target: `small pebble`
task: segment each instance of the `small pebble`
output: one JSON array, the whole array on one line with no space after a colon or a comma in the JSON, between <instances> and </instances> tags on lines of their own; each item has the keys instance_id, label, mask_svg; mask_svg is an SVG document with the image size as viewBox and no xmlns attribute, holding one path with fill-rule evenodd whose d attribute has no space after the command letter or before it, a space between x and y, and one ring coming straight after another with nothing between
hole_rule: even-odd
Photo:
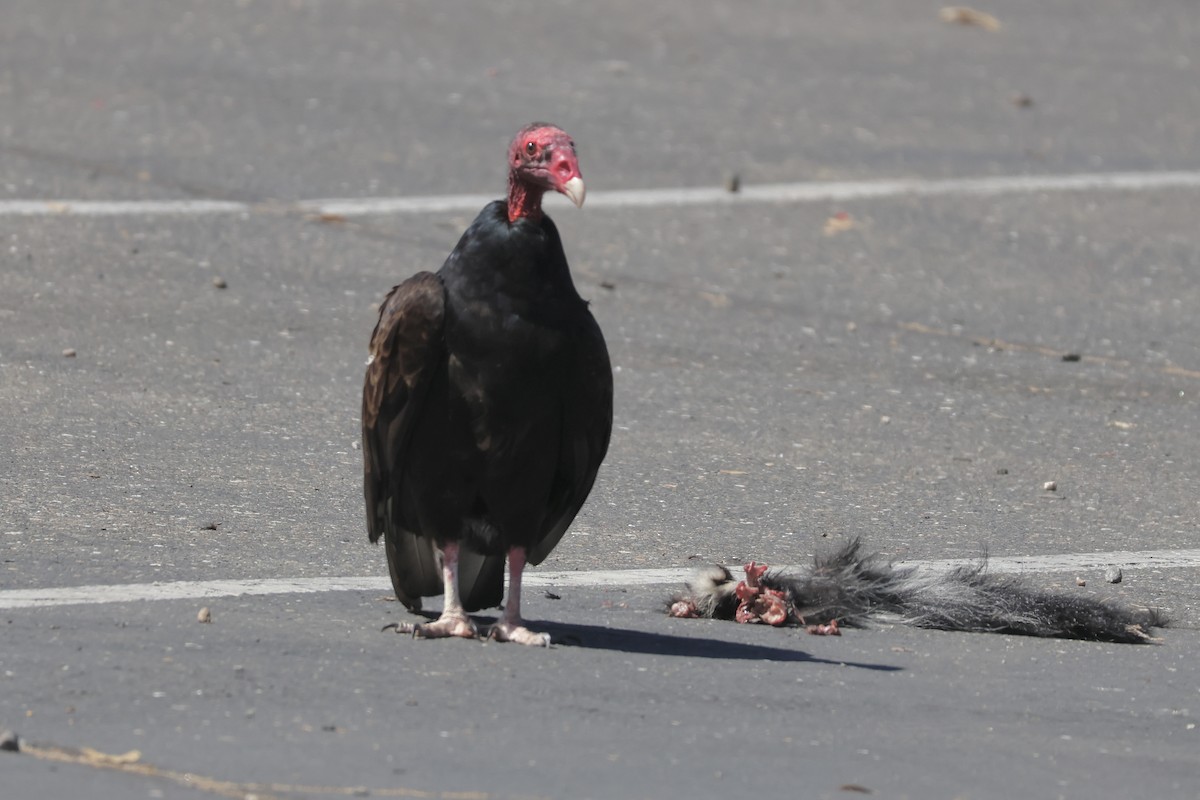
<instances>
[{"instance_id":1,"label":"small pebble","mask_svg":"<svg viewBox=\"0 0 1200 800\"><path fill-rule=\"evenodd\" d=\"M1057 490L1057 485L1056 481L1048 481L1044 483L1042 488L1046 491L1053 492Z\"/></svg>"},{"instance_id":2,"label":"small pebble","mask_svg":"<svg viewBox=\"0 0 1200 800\"><path fill-rule=\"evenodd\" d=\"M1123 579L1123 574L1120 567L1113 566L1106 569L1105 574L1105 580L1110 583L1114 584L1121 583Z\"/></svg>"},{"instance_id":3,"label":"small pebble","mask_svg":"<svg viewBox=\"0 0 1200 800\"><path fill-rule=\"evenodd\" d=\"M212 283L215 288L219 289L223 289L227 288L227 283L225 279L219 276L213 278Z\"/></svg>"},{"instance_id":4,"label":"small pebble","mask_svg":"<svg viewBox=\"0 0 1200 800\"><path fill-rule=\"evenodd\" d=\"M77 353L74 348L67 348L62 351L63 357L72 358L76 357Z\"/></svg>"},{"instance_id":5,"label":"small pebble","mask_svg":"<svg viewBox=\"0 0 1200 800\"><path fill-rule=\"evenodd\" d=\"M197 615L197 621L201 623L211 623L212 619L211 610L207 607L202 607Z\"/></svg>"},{"instance_id":6,"label":"small pebble","mask_svg":"<svg viewBox=\"0 0 1200 800\"><path fill-rule=\"evenodd\" d=\"M18 735L12 731L3 731L0 735L0 751L19 752L20 748L20 741Z\"/></svg>"}]
</instances>

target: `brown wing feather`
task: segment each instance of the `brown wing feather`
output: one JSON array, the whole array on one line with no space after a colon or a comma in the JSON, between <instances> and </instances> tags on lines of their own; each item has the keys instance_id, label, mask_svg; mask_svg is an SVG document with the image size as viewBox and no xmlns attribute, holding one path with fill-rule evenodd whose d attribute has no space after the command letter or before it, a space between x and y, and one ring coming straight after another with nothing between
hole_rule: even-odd
<instances>
[{"instance_id":1,"label":"brown wing feather","mask_svg":"<svg viewBox=\"0 0 1200 800\"><path fill-rule=\"evenodd\" d=\"M441 594L441 575L433 543L407 530L398 517L399 503L396 493L403 476L393 473L403 465L403 456L414 425L422 413L425 391L432 376L446 358L443 331L446 293L441 280L433 273L421 272L391 289L383 304L370 343L370 354L364 383L362 413L364 466L364 487L368 533L371 543L385 537L392 581L398 598L411 608L420 608L420 596Z\"/></svg>"}]
</instances>

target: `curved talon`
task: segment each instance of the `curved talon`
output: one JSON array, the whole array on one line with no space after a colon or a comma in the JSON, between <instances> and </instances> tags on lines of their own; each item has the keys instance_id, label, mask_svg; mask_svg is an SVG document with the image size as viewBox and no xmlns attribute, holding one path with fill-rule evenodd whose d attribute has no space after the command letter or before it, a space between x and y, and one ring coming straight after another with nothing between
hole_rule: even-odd
<instances>
[{"instance_id":1,"label":"curved talon","mask_svg":"<svg viewBox=\"0 0 1200 800\"><path fill-rule=\"evenodd\" d=\"M386 625L381 629L382 633L392 628L396 634L409 634L415 639L419 626L410 623L398 622L394 622Z\"/></svg>"}]
</instances>

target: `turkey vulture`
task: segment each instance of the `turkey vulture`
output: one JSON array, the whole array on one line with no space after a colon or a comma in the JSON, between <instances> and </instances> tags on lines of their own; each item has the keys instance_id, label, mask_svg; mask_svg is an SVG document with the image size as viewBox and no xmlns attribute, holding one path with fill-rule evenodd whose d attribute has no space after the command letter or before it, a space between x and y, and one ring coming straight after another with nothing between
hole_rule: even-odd
<instances>
[{"instance_id":1,"label":"turkey vulture","mask_svg":"<svg viewBox=\"0 0 1200 800\"><path fill-rule=\"evenodd\" d=\"M370 542L383 538L395 595L410 611L420 610L422 597L444 594L443 610L437 621L416 625L402 622L391 627L423 638L479 635L467 612L502 604L505 561L509 562L509 595L500 619L486 632L491 639L546 646L550 636L525 628L520 610L522 572L526 564L539 564L560 540L588 496L608 446L612 416L612 372L602 332L574 286L556 226L540 207L544 192L554 189L582 207L585 193L573 140L557 126L535 122L520 131L508 149L508 199L493 201L481 211L437 273L420 272L391 289L371 338L362 409L366 517Z\"/></svg>"}]
</instances>

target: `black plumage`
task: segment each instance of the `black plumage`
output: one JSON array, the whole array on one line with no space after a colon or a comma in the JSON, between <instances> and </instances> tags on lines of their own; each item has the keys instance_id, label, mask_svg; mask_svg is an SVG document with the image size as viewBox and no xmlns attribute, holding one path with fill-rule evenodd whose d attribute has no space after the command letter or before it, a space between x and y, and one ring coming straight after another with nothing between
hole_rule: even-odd
<instances>
[{"instance_id":1,"label":"black plumage","mask_svg":"<svg viewBox=\"0 0 1200 800\"><path fill-rule=\"evenodd\" d=\"M503 598L505 560L509 567L509 595L501 620L489 632L495 638L531 644L548 644L548 637L526 630L520 616L520 576L526 563L539 564L558 543L588 496L608 446L612 415L612 372L602 332L573 284L558 231L541 209L541 193L555 189L582 205L584 193L573 142L558 128L539 122L522 130L509 148L509 198L486 205L437 273L420 272L392 289L384 303L371 341L362 412L367 527L372 543L383 537L395 594L410 610L420 609L422 596L446 594L442 615L434 624L398 626L424 636L475 636L475 628L465 612L499 605Z\"/></svg>"}]
</instances>

